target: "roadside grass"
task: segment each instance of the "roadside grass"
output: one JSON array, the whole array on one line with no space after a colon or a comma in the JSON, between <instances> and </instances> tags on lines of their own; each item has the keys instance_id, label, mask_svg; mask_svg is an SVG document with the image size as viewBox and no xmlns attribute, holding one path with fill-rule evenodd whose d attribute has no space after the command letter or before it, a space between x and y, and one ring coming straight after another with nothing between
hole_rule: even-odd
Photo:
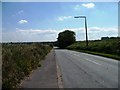
<instances>
[{"instance_id":1,"label":"roadside grass","mask_svg":"<svg viewBox=\"0 0 120 90\"><path fill-rule=\"evenodd\" d=\"M97 55L105 57L114 59L119 60L120 60L120 56L116 55L109 54L97 52L88 51L80 50L73 50L76 51L86 53L90 54Z\"/></svg>"},{"instance_id":2,"label":"roadside grass","mask_svg":"<svg viewBox=\"0 0 120 90\"><path fill-rule=\"evenodd\" d=\"M67 47L66 49L73 50L77 51L91 54L98 55L106 57L111 58L118 60L120 60L120 38L116 38L116 39L100 40L89 41L89 45L87 46L86 47L86 42L84 41L79 41Z\"/></svg>"},{"instance_id":3,"label":"roadside grass","mask_svg":"<svg viewBox=\"0 0 120 90\"><path fill-rule=\"evenodd\" d=\"M38 43L34 43L32 44L2 44L2 64L3 62L2 67L2 86L3 90L5 88L16 88L24 78L30 74L32 70L36 69L37 67L41 67L41 63L40 65L41 60L43 60L47 54L48 53L49 53L52 48L52 47L48 45L43 45Z\"/></svg>"}]
</instances>

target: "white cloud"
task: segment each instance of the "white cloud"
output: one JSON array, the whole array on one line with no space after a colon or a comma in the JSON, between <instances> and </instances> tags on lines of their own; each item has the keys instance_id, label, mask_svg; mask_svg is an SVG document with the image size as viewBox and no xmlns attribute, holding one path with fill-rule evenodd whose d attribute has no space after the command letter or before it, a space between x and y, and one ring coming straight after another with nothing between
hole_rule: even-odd
<instances>
[{"instance_id":1,"label":"white cloud","mask_svg":"<svg viewBox=\"0 0 120 90\"><path fill-rule=\"evenodd\" d=\"M23 12L23 10L21 10L17 12L19 13L17 14L22 14Z\"/></svg>"},{"instance_id":2,"label":"white cloud","mask_svg":"<svg viewBox=\"0 0 120 90\"><path fill-rule=\"evenodd\" d=\"M26 41L30 42L35 41L33 42L37 41L35 42L49 41L55 41L56 39L56 37L58 33L57 32L59 31L55 30L49 30L35 29L22 29L16 28L16 31L7 32L9 31L7 31L2 33L4 43L5 42L17 42L15 41L19 42L23 41L22 42Z\"/></svg>"},{"instance_id":3,"label":"white cloud","mask_svg":"<svg viewBox=\"0 0 120 90\"><path fill-rule=\"evenodd\" d=\"M34 29L27 29L27 30L16 28L17 32L19 32L25 34L52 34L57 33L57 30L46 30Z\"/></svg>"},{"instance_id":4,"label":"white cloud","mask_svg":"<svg viewBox=\"0 0 120 90\"><path fill-rule=\"evenodd\" d=\"M80 9L80 5L78 3L74 8L75 10L79 10Z\"/></svg>"},{"instance_id":5,"label":"white cloud","mask_svg":"<svg viewBox=\"0 0 120 90\"><path fill-rule=\"evenodd\" d=\"M118 32L117 29L118 28L108 27L90 27L88 30L91 32Z\"/></svg>"},{"instance_id":6,"label":"white cloud","mask_svg":"<svg viewBox=\"0 0 120 90\"><path fill-rule=\"evenodd\" d=\"M120 26L118 26L118 35L120 38Z\"/></svg>"},{"instance_id":7,"label":"white cloud","mask_svg":"<svg viewBox=\"0 0 120 90\"><path fill-rule=\"evenodd\" d=\"M82 4L83 7L90 8L94 8L95 7L94 3L88 3L86 4Z\"/></svg>"},{"instance_id":8,"label":"white cloud","mask_svg":"<svg viewBox=\"0 0 120 90\"><path fill-rule=\"evenodd\" d=\"M21 20L17 23L22 24L29 22L26 20Z\"/></svg>"},{"instance_id":9,"label":"white cloud","mask_svg":"<svg viewBox=\"0 0 120 90\"><path fill-rule=\"evenodd\" d=\"M58 17L59 22L60 21L63 21L69 19L73 18L71 17L73 16L62 16Z\"/></svg>"},{"instance_id":10,"label":"white cloud","mask_svg":"<svg viewBox=\"0 0 120 90\"><path fill-rule=\"evenodd\" d=\"M85 40L85 28L83 27L81 28L64 28L59 30L49 29L44 30L40 29L22 29L16 28L16 30L15 31L11 31L11 32L7 30L3 31L2 34L3 37L2 38L3 41L11 42L14 41L56 41L58 36L58 32L59 33L65 30L70 30L75 32L76 34L76 39L79 40ZM99 27L95 26L97 27L89 27L88 30L88 36L89 40L97 39L101 39L101 37L106 36L110 37L114 36L118 36L118 28L116 27Z\"/></svg>"},{"instance_id":11,"label":"white cloud","mask_svg":"<svg viewBox=\"0 0 120 90\"><path fill-rule=\"evenodd\" d=\"M43 0L45 1L41 0L0 0L3 2L48 2L48 0ZM119 2L119 0L74 0L74 2L84 2L82 1L87 2L91 1L94 2ZM52 0L49 2L73 2L73 0L59 0L61 1L57 0Z\"/></svg>"}]
</instances>

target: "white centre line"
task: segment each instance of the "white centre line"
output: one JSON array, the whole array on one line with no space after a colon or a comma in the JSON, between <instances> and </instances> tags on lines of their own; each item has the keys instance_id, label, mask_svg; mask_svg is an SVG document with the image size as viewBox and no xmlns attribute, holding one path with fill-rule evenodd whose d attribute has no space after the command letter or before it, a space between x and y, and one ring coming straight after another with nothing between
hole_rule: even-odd
<instances>
[{"instance_id":1,"label":"white centre line","mask_svg":"<svg viewBox=\"0 0 120 90\"><path fill-rule=\"evenodd\" d=\"M80 56L76 54L75 54L73 55Z\"/></svg>"},{"instance_id":2,"label":"white centre line","mask_svg":"<svg viewBox=\"0 0 120 90\"><path fill-rule=\"evenodd\" d=\"M98 65L102 65L96 62L85 58L86 60L96 64Z\"/></svg>"},{"instance_id":3,"label":"white centre line","mask_svg":"<svg viewBox=\"0 0 120 90\"><path fill-rule=\"evenodd\" d=\"M86 58L85 57L86 60L98 65L102 65L94 61L90 60ZM75 54L73 55L80 56L76 54Z\"/></svg>"}]
</instances>

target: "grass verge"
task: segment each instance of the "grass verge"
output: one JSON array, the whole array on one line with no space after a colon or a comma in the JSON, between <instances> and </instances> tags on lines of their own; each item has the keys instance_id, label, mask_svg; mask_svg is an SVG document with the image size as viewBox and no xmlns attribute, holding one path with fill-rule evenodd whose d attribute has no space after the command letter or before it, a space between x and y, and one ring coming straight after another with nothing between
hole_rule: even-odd
<instances>
[{"instance_id":1,"label":"grass verge","mask_svg":"<svg viewBox=\"0 0 120 90\"><path fill-rule=\"evenodd\" d=\"M17 87L24 78L30 74L32 70L36 69L37 67L41 67L41 64L40 63L50 51L53 48L48 45L45 45L37 43L32 43L34 44L3 44L2 47L2 62L3 60L2 69L2 86L3 90L5 88L17 88Z\"/></svg>"},{"instance_id":2,"label":"grass verge","mask_svg":"<svg viewBox=\"0 0 120 90\"><path fill-rule=\"evenodd\" d=\"M107 54L106 53L94 52L93 51L85 51L85 50L74 50L74 51L83 52L83 53L88 53L88 54L99 55L99 56L107 57L107 58L112 58L112 59L120 60L120 56L117 55ZM72 48L71 50L73 50ZM69 49L70 50L70 49Z\"/></svg>"},{"instance_id":3,"label":"grass verge","mask_svg":"<svg viewBox=\"0 0 120 90\"><path fill-rule=\"evenodd\" d=\"M84 41L77 41L71 45L66 47L67 49L83 52L93 54L102 56L115 59L118 60L120 60L120 38L118 37L111 37L111 38L99 40L90 40L88 46L86 46L86 42Z\"/></svg>"}]
</instances>

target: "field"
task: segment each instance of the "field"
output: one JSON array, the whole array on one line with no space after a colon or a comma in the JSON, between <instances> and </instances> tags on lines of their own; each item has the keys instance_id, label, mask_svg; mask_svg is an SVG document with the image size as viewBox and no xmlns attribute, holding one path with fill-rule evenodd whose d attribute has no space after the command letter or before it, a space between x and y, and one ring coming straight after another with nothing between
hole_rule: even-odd
<instances>
[{"instance_id":1,"label":"field","mask_svg":"<svg viewBox=\"0 0 120 90\"><path fill-rule=\"evenodd\" d=\"M89 44L90 45L86 46L86 42L84 41L80 41L73 44L67 47L67 49L79 51L85 52L93 54L95 54L103 56L112 58L120 60L120 38L108 38L110 39L100 40L89 41Z\"/></svg>"},{"instance_id":2,"label":"field","mask_svg":"<svg viewBox=\"0 0 120 90\"><path fill-rule=\"evenodd\" d=\"M48 45L38 44L40 43L24 44L17 44L9 43L7 44L2 44L2 64L3 62L2 67L2 88L16 88L19 84L21 81L22 80L31 73L31 71L35 69L39 66L40 68L41 64L40 61L44 59L47 54L49 53L52 48L52 47Z\"/></svg>"}]
</instances>

